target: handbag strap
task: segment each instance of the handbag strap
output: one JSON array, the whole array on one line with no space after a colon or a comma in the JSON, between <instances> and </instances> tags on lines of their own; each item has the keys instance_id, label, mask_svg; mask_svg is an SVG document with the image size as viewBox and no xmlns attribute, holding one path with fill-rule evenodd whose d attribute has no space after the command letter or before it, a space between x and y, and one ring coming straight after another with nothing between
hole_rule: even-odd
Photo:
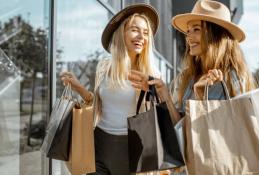
<instances>
[{"instance_id":1,"label":"handbag strap","mask_svg":"<svg viewBox=\"0 0 259 175\"><path fill-rule=\"evenodd\" d=\"M151 101L152 104L154 104L155 99L157 103L159 103L159 99L156 91L155 85L149 85L149 90L147 92L143 90L141 90L137 104L136 114L139 114L139 111L143 100L145 96L146 93L146 99L144 100L148 101ZM151 81L149 80L154 80L154 77L150 76L149 76L148 80Z\"/></svg>"},{"instance_id":2,"label":"handbag strap","mask_svg":"<svg viewBox=\"0 0 259 175\"><path fill-rule=\"evenodd\" d=\"M221 84L223 88L223 90L225 94L227 100L230 100L230 97L229 92L227 88L227 86L224 80L220 82L222 83ZM209 89L209 85L207 84L205 87L204 96L204 100L208 100Z\"/></svg>"},{"instance_id":3,"label":"handbag strap","mask_svg":"<svg viewBox=\"0 0 259 175\"><path fill-rule=\"evenodd\" d=\"M155 102L156 99L156 104L157 103L160 103L157 93L155 86L156 85L149 85L149 91L147 93L146 97L146 101L148 101ZM152 80L156 79L155 78L151 76L149 76L149 81Z\"/></svg>"}]
</instances>

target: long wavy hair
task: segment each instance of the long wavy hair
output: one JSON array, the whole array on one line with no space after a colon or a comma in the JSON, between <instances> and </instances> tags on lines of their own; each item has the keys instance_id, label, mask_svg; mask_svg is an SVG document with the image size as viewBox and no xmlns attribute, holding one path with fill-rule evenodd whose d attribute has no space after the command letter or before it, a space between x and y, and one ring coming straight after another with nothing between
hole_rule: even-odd
<instances>
[{"instance_id":1,"label":"long wavy hair","mask_svg":"<svg viewBox=\"0 0 259 175\"><path fill-rule=\"evenodd\" d=\"M196 80L204 74L208 73L209 70L214 69L220 69L222 72L227 85L231 96L234 96L238 93L233 89L235 89L231 83L231 76L230 72L234 70L236 72L238 79L244 82L239 84L241 92L249 91L255 87L254 81L251 73L248 68L244 58L244 56L237 40L235 40L231 34L225 29L218 25L206 21L202 21L201 24L202 25L201 44L203 57L193 56L189 54L190 50L189 46L186 41L186 49L183 61L183 70L180 76L181 81L178 99L181 103L185 91L188 85L189 81L193 78Z\"/></svg>"},{"instance_id":2,"label":"long wavy hair","mask_svg":"<svg viewBox=\"0 0 259 175\"><path fill-rule=\"evenodd\" d=\"M111 79L110 83L111 87L116 88L121 88L126 86L126 83L127 77L131 68L131 61L127 51L127 49L124 38L126 25L132 23L135 17L139 17L143 18L146 22L148 27L148 41L146 45L138 56L137 61L137 69L142 72L149 75L153 75L155 74L155 70L153 67L154 56L153 55L153 48L154 44L153 37L153 33L151 27L150 21L146 15L142 14L135 13L123 21L118 28L113 34L111 41L110 49L112 57L111 63L110 64L109 71L107 71L107 76L108 74Z\"/></svg>"}]
</instances>

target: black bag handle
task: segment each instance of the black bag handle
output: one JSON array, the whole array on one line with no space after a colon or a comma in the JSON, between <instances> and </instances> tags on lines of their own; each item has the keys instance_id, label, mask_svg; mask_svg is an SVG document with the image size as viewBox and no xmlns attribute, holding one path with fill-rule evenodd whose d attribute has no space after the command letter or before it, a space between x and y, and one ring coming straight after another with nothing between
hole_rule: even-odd
<instances>
[{"instance_id":1,"label":"black bag handle","mask_svg":"<svg viewBox=\"0 0 259 175\"><path fill-rule=\"evenodd\" d=\"M155 86L156 85L149 85L149 91L147 93L146 97L146 101L149 101L154 102L156 100L157 103L160 103L157 93ZM152 80L156 79L155 78L151 76L149 76L149 81Z\"/></svg>"},{"instance_id":2,"label":"black bag handle","mask_svg":"<svg viewBox=\"0 0 259 175\"><path fill-rule=\"evenodd\" d=\"M143 100L146 93L146 101L151 101L152 105L154 102L156 98L156 102L159 103L159 99L156 91L155 85L149 85L149 90L147 92L143 90L141 90L137 104L136 114L139 114L139 111ZM148 80L151 81L149 80L154 80L154 77L150 76L149 76Z\"/></svg>"}]
</instances>

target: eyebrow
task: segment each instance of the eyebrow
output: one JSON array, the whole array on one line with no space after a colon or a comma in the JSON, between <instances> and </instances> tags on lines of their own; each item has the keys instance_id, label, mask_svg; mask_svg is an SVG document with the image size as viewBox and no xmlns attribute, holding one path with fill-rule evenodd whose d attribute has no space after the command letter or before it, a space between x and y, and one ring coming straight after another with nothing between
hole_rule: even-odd
<instances>
[{"instance_id":1,"label":"eyebrow","mask_svg":"<svg viewBox=\"0 0 259 175\"><path fill-rule=\"evenodd\" d=\"M136 28L140 29L138 26L134 25L133 25L128 28ZM148 28L144 28L145 31L148 31Z\"/></svg>"},{"instance_id":2,"label":"eyebrow","mask_svg":"<svg viewBox=\"0 0 259 175\"><path fill-rule=\"evenodd\" d=\"M201 25L199 24L195 24L192 26L190 27L198 27L196 26L201 27Z\"/></svg>"}]
</instances>

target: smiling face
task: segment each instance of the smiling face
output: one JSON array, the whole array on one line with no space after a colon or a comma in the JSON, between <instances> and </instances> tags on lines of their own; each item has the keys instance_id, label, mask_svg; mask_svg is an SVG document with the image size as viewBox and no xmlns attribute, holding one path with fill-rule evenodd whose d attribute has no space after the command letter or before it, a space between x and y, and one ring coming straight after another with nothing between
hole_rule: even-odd
<instances>
[{"instance_id":1,"label":"smiling face","mask_svg":"<svg viewBox=\"0 0 259 175\"><path fill-rule=\"evenodd\" d=\"M125 29L125 33L124 38L128 53L131 58L135 58L137 55L141 53L146 46L148 42L148 38L149 34L148 27L147 23L145 19L139 16L135 16L133 20L127 23Z\"/></svg>"},{"instance_id":2,"label":"smiling face","mask_svg":"<svg viewBox=\"0 0 259 175\"><path fill-rule=\"evenodd\" d=\"M190 50L189 54L192 56L201 56L202 52L201 40L202 32L201 21L199 20L195 20L197 21L190 21L187 25L188 30L187 31L186 39L187 43L189 46Z\"/></svg>"}]
</instances>

